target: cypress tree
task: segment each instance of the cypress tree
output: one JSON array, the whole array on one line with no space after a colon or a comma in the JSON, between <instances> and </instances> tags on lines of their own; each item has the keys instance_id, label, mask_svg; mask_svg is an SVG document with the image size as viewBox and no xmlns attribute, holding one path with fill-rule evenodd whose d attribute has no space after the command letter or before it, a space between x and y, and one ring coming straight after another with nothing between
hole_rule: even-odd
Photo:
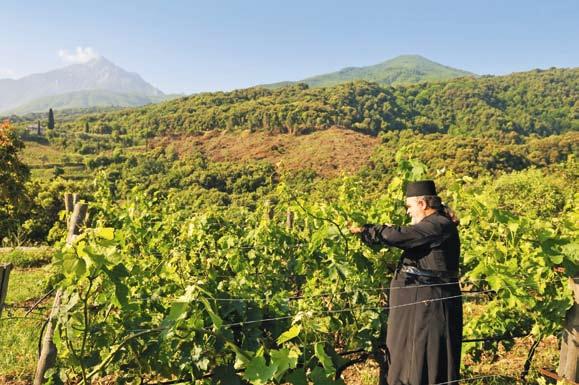
<instances>
[{"instance_id":1,"label":"cypress tree","mask_svg":"<svg viewBox=\"0 0 579 385\"><path fill-rule=\"evenodd\" d=\"M48 118L48 129L54 129L55 122L54 121L54 116L52 108L49 109Z\"/></svg>"}]
</instances>

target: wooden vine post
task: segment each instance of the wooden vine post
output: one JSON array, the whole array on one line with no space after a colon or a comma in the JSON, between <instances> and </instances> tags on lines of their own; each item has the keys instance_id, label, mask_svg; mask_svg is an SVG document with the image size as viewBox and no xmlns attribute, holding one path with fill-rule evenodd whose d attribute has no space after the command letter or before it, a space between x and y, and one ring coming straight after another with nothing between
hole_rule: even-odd
<instances>
[{"instance_id":1,"label":"wooden vine post","mask_svg":"<svg viewBox=\"0 0 579 385\"><path fill-rule=\"evenodd\" d=\"M73 210L74 205L73 204L73 194L69 193L65 193L64 200L65 205L65 209L67 213L71 213Z\"/></svg>"},{"instance_id":2,"label":"wooden vine post","mask_svg":"<svg viewBox=\"0 0 579 385\"><path fill-rule=\"evenodd\" d=\"M62 293L62 289L57 289L54 301L42 341L40 354L34 378L33 385L41 385L44 380L44 376L47 370L55 364L57 356L57 350L53 341L53 337L61 301ZM71 245L76 235L78 235L85 220L89 204L78 202L77 201L72 209L73 194L65 194L65 207L68 212L72 211L72 215L69 222L69 229L66 242ZM78 201L78 195L76 194L76 199Z\"/></svg>"},{"instance_id":3,"label":"wooden vine post","mask_svg":"<svg viewBox=\"0 0 579 385\"><path fill-rule=\"evenodd\" d=\"M88 203L76 203L73 210L69 225L68 233L66 241L68 245L72 244L72 243L76 235L80 234L80 229L84 222L88 209Z\"/></svg>"},{"instance_id":4,"label":"wooden vine post","mask_svg":"<svg viewBox=\"0 0 579 385\"><path fill-rule=\"evenodd\" d=\"M275 213L275 205L273 201L274 200L268 199L265 201L266 211L266 216L268 220L273 220Z\"/></svg>"},{"instance_id":5,"label":"wooden vine post","mask_svg":"<svg viewBox=\"0 0 579 385\"><path fill-rule=\"evenodd\" d=\"M290 210L289 209L287 210L286 225L287 229L291 229L293 228L294 218L294 213Z\"/></svg>"},{"instance_id":6,"label":"wooden vine post","mask_svg":"<svg viewBox=\"0 0 579 385\"><path fill-rule=\"evenodd\" d=\"M558 372L559 376L576 383L579 382L579 296L579 276L573 278L569 278L569 284L573 292L574 298L574 304L567 314L564 327L560 355L560 362Z\"/></svg>"},{"instance_id":7,"label":"wooden vine post","mask_svg":"<svg viewBox=\"0 0 579 385\"><path fill-rule=\"evenodd\" d=\"M9 263L10 264L6 264L0 265L0 318L2 313L3 308L8 289L9 276L13 265Z\"/></svg>"}]
</instances>

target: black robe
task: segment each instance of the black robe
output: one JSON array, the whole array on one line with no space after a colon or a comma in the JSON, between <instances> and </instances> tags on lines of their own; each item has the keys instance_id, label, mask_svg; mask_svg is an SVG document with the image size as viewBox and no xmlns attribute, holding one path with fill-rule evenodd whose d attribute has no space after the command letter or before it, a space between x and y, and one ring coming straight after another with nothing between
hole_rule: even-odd
<instances>
[{"instance_id":1,"label":"black robe","mask_svg":"<svg viewBox=\"0 0 579 385\"><path fill-rule=\"evenodd\" d=\"M398 271L391 283L389 302L390 308L387 329L387 345L389 361L387 380L388 385L424 385L459 380L459 375L462 334L462 304L459 285L457 278L431 278ZM458 272L460 249L460 243L456 224L437 212L424 218L417 224L405 227L376 225L365 225L361 235L363 241L368 244L384 244L402 249L401 265L415 266L423 270L450 272ZM397 307L426 300L435 300L430 302ZM450 299L441 299L455 296Z\"/></svg>"}]
</instances>

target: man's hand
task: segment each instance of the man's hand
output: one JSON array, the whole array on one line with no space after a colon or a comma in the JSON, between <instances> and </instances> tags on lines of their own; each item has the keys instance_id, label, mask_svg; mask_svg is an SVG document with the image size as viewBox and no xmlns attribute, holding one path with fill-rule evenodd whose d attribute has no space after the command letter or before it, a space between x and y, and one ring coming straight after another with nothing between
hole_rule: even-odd
<instances>
[{"instance_id":1,"label":"man's hand","mask_svg":"<svg viewBox=\"0 0 579 385\"><path fill-rule=\"evenodd\" d=\"M362 232L364 228L350 225L349 228L350 233L353 234L358 234Z\"/></svg>"}]
</instances>

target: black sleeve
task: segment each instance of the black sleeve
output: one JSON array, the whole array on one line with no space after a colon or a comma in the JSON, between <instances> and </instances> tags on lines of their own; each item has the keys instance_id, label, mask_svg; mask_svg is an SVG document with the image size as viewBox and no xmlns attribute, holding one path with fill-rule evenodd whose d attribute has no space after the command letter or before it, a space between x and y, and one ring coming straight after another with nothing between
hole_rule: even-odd
<instances>
[{"instance_id":1,"label":"black sleeve","mask_svg":"<svg viewBox=\"0 0 579 385\"><path fill-rule=\"evenodd\" d=\"M441 237L441 233L433 226L423 221L415 225L407 226L365 225L361 234L361 238L363 242L370 245L383 244L396 247L404 250L417 247L431 243Z\"/></svg>"}]
</instances>

